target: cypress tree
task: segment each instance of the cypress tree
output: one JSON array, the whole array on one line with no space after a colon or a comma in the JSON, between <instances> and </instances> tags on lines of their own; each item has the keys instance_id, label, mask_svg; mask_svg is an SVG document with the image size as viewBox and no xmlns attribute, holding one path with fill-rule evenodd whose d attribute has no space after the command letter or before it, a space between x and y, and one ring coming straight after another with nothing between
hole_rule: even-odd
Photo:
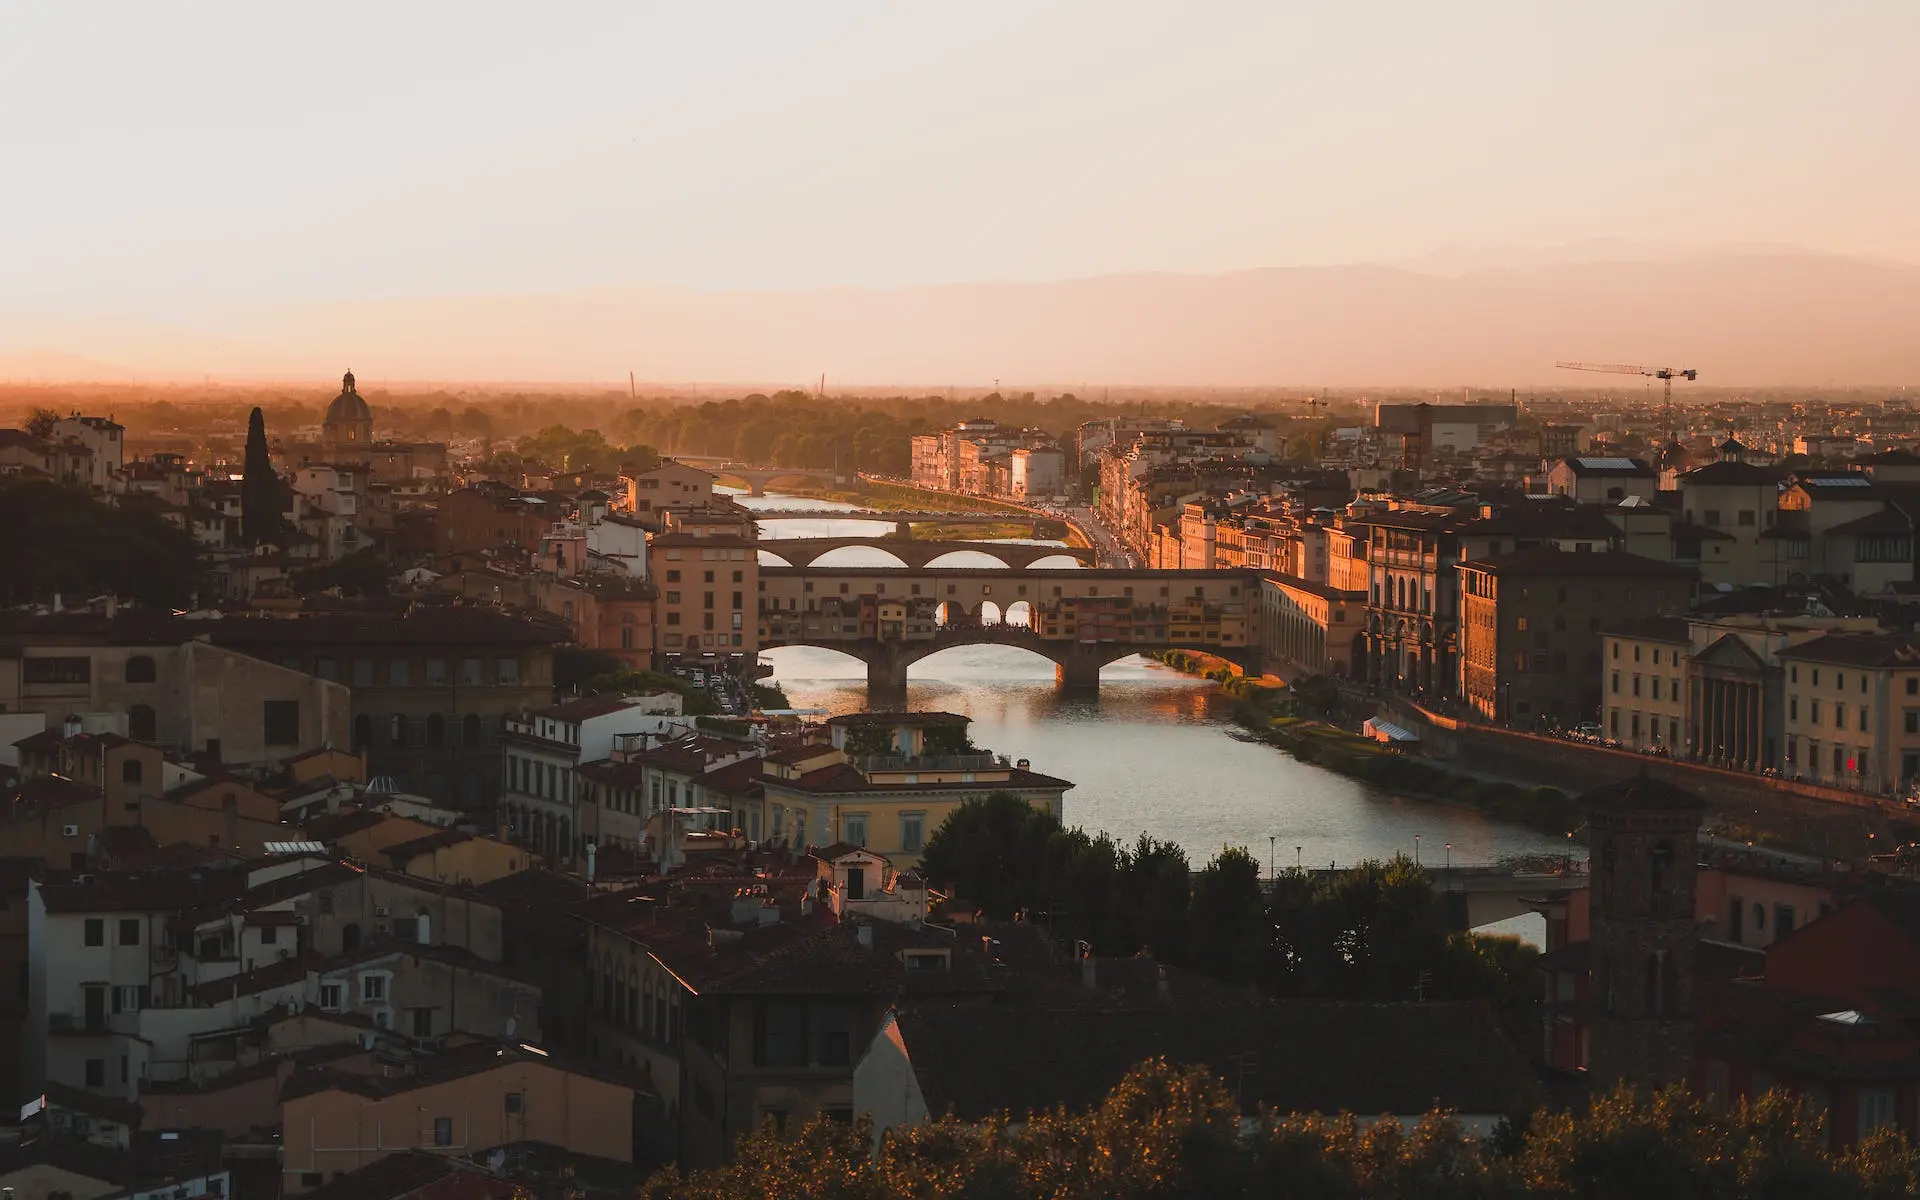
<instances>
[{"instance_id":1,"label":"cypress tree","mask_svg":"<svg viewBox=\"0 0 1920 1200\"><path fill-rule=\"evenodd\" d=\"M273 466L268 448L262 408L254 407L250 413L244 463L242 491L242 536L247 545L257 545L274 537L280 531L283 515L281 485Z\"/></svg>"}]
</instances>

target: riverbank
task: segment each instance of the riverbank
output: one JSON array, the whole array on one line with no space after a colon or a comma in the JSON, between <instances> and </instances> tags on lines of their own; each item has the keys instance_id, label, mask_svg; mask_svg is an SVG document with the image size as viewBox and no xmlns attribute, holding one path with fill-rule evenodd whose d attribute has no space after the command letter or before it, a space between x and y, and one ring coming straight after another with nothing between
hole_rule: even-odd
<instances>
[{"instance_id":1,"label":"riverbank","mask_svg":"<svg viewBox=\"0 0 1920 1200\"><path fill-rule=\"evenodd\" d=\"M1461 805L1544 833L1566 835L1580 829L1584 820L1572 798L1559 788L1492 781L1451 771L1437 764L1412 757L1326 721L1300 715L1285 682L1271 676L1252 677L1229 661L1193 651L1152 651L1148 656L1180 672L1213 680L1235 702L1233 718L1253 739L1288 753L1296 759L1400 795Z\"/></svg>"}]
</instances>

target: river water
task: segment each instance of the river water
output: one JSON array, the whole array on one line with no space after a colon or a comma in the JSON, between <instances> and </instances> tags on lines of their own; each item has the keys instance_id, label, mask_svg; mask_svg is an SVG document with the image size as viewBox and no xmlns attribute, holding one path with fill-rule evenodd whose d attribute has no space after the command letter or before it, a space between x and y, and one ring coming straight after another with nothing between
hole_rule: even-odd
<instances>
[{"instance_id":1,"label":"river water","mask_svg":"<svg viewBox=\"0 0 1920 1200\"><path fill-rule=\"evenodd\" d=\"M1142 832L1181 845L1197 867L1227 845L1246 846L1265 864L1321 866L1416 853L1427 863L1488 863L1512 855L1564 852L1566 841L1488 818L1475 810L1389 795L1257 743L1237 740L1228 707L1210 682L1189 678L1142 657L1122 659L1103 670L1098 697L1062 696L1056 690L1051 662L1011 647L970 646L935 654L909 668L909 707L969 715L976 745L1030 761L1034 770L1075 782L1065 804L1066 823L1129 842ZM865 707L865 669L856 659L825 649L794 647L762 652L794 706L849 713ZM822 519L763 522L762 538L844 536L884 532L891 527L823 515ZM785 496L740 499L748 506L845 511L844 505ZM819 565L886 565L884 551L850 548L823 557ZM939 559L942 565L963 565L968 556Z\"/></svg>"}]
</instances>

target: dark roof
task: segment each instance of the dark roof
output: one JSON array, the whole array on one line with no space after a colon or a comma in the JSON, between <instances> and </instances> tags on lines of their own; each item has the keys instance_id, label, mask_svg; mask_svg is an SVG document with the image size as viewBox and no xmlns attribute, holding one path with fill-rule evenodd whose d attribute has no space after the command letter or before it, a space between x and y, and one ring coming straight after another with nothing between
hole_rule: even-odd
<instances>
[{"instance_id":1,"label":"dark roof","mask_svg":"<svg viewBox=\"0 0 1920 1200\"><path fill-rule=\"evenodd\" d=\"M616 1065L528 1049L516 1043L480 1041L457 1047L421 1061L414 1073L406 1075L376 1076L324 1068L301 1071L288 1078L281 1091L282 1102L331 1090L336 1090L372 1098L380 1098L480 1075L510 1066L540 1066L629 1088L638 1093L652 1092L651 1083L637 1072Z\"/></svg>"},{"instance_id":2,"label":"dark roof","mask_svg":"<svg viewBox=\"0 0 1920 1200\"><path fill-rule=\"evenodd\" d=\"M1684 474L1678 481L1684 485L1705 486L1761 486L1775 484L1785 477L1785 472L1777 467L1758 466L1735 460L1724 460L1711 463Z\"/></svg>"},{"instance_id":3,"label":"dark roof","mask_svg":"<svg viewBox=\"0 0 1920 1200\"><path fill-rule=\"evenodd\" d=\"M1835 633L1783 649L1778 653L1781 658L1871 668L1920 668L1920 637L1902 633L1854 634Z\"/></svg>"},{"instance_id":4,"label":"dark roof","mask_svg":"<svg viewBox=\"0 0 1920 1200\"><path fill-rule=\"evenodd\" d=\"M1439 1107L1465 1113L1509 1113L1529 1108L1540 1100L1542 1087L1482 1005L1467 1003L1436 1004L1282 1001L1231 1007L1152 1006L1105 1010L980 1006L910 1008L897 1013L899 1027L930 1113L978 1119L1000 1110L1018 1114L1059 1106L1090 1109L1136 1064L1155 1056L1208 1067L1238 1089L1244 1111L1269 1106L1282 1112L1421 1114Z\"/></svg>"},{"instance_id":5,"label":"dark roof","mask_svg":"<svg viewBox=\"0 0 1920 1200\"><path fill-rule=\"evenodd\" d=\"M873 782L850 764L841 762L812 771L793 779L763 777L763 788L769 786L813 793L897 792L904 791L932 793L953 791L1006 790L1064 790L1075 786L1072 782L1019 768L994 768L995 773L1005 769L1007 779L973 782L911 783Z\"/></svg>"},{"instance_id":6,"label":"dark roof","mask_svg":"<svg viewBox=\"0 0 1920 1200\"><path fill-rule=\"evenodd\" d=\"M1586 552L1568 552L1549 547L1535 547L1460 563L1461 567L1515 576L1615 576L1628 575L1638 577L1692 578L1695 574L1694 568L1618 551Z\"/></svg>"},{"instance_id":7,"label":"dark roof","mask_svg":"<svg viewBox=\"0 0 1920 1200\"><path fill-rule=\"evenodd\" d=\"M1642 773L1589 791L1578 797L1578 802L1584 809L1622 813L1645 811L1699 811L1705 808L1704 802L1692 792Z\"/></svg>"},{"instance_id":8,"label":"dark roof","mask_svg":"<svg viewBox=\"0 0 1920 1200\"><path fill-rule=\"evenodd\" d=\"M1645 616L1624 620L1608 626L1604 632L1615 635L1676 643L1687 643L1690 638L1690 623L1687 618L1675 616Z\"/></svg>"},{"instance_id":9,"label":"dark roof","mask_svg":"<svg viewBox=\"0 0 1920 1200\"><path fill-rule=\"evenodd\" d=\"M471 1191L463 1187L455 1194L462 1200L490 1197L510 1198L514 1193L515 1185L474 1164L424 1150L404 1149L334 1178L319 1189L306 1193L306 1200L406 1200L422 1190L459 1175L462 1185L471 1181ZM434 1190L435 1197L442 1195L442 1189Z\"/></svg>"},{"instance_id":10,"label":"dark roof","mask_svg":"<svg viewBox=\"0 0 1920 1200\"><path fill-rule=\"evenodd\" d=\"M934 711L881 711L843 714L830 718L826 723L831 726L866 728L888 728L963 725L969 724L971 719L964 715Z\"/></svg>"},{"instance_id":11,"label":"dark roof","mask_svg":"<svg viewBox=\"0 0 1920 1200\"><path fill-rule=\"evenodd\" d=\"M84 882L48 883L40 888L44 907L50 913L177 912L205 904L215 904L238 897L245 890L245 875L231 869L189 873L165 869L100 873Z\"/></svg>"},{"instance_id":12,"label":"dark roof","mask_svg":"<svg viewBox=\"0 0 1920 1200\"><path fill-rule=\"evenodd\" d=\"M535 711L533 715L571 723L576 723L622 711L638 702L635 697L609 694L583 697Z\"/></svg>"},{"instance_id":13,"label":"dark roof","mask_svg":"<svg viewBox=\"0 0 1920 1200\"><path fill-rule=\"evenodd\" d=\"M188 994L198 1005L207 1006L304 982L309 969L317 969L323 960L319 955L307 954L278 960L244 973L197 985L188 989Z\"/></svg>"},{"instance_id":14,"label":"dark roof","mask_svg":"<svg viewBox=\"0 0 1920 1200\"><path fill-rule=\"evenodd\" d=\"M1657 472L1645 463L1636 459L1614 456L1583 455L1569 457L1562 460L1576 475L1616 477L1657 478Z\"/></svg>"},{"instance_id":15,"label":"dark roof","mask_svg":"<svg viewBox=\"0 0 1920 1200\"><path fill-rule=\"evenodd\" d=\"M43 1086L42 1091L50 1107L64 1109L115 1122L136 1130L140 1127L145 1112L138 1103L65 1085L48 1079Z\"/></svg>"},{"instance_id":16,"label":"dark roof","mask_svg":"<svg viewBox=\"0 0 1920 1200\"><path fill-rule=\"evenodd\" d=\"M219 646L243 650L272 650L293 643L325 646L450 644L547 645L567 640L571 631L563 624L539 621L477 606L439 605L392 613L330 613L290 618L229 617L192 624Z\"/></svg>"},{"instance_id":17,"label":"dark roof","mask_svg":"<svg viewBox=\"0 0 1920 1200\"><path fill-rule=\"evenodd\" d=\"M1833 526L1827 531L1829 535L1837 534L1871 536L1893 536L1912 533L1914 524L1904 512L1892 507L1886 507L1876 512Z\"/></svg>"},{"instance_id":18,"label":"dark roof","mask_svg":"<svg viewBox=\"0 0 1920 1200\"><path fill-rule=\"evenodd\" d=\"M380 852L391 860L397 868L403 867L414 858L447 847L475 839L473 834L458 829L446 829L385 848Z\"/></svg>"}]
</instances>

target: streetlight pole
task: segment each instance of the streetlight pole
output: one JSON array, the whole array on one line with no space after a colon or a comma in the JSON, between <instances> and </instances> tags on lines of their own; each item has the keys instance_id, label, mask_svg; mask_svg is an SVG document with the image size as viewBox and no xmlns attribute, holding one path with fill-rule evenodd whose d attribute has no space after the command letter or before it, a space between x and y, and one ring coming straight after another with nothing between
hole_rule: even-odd
<instances>
[{"instance_id":1,"label":"streetlight pole","mask_svg":"<svg viewBox=\"0 0 1920 1200\"><path fill-rule=\"evenodd\" d=\"M1277 835L1270 835L1269 874L1270 881L1276 877L1275 865L1275 844L1277 839Z\"/></svg>"},{"instance_id":2,"label":"streetlight pole","mask_svg":"<svg viewBox=\"0 0 1920 1200\"><path fill-rule=\"evenodd\" d=\"M1415 844L1415 860L1416 866L1420 865L1421 859L1420 854L1421 834L1416 834L1414 838Z\"/></svg>"}]
</instances>

